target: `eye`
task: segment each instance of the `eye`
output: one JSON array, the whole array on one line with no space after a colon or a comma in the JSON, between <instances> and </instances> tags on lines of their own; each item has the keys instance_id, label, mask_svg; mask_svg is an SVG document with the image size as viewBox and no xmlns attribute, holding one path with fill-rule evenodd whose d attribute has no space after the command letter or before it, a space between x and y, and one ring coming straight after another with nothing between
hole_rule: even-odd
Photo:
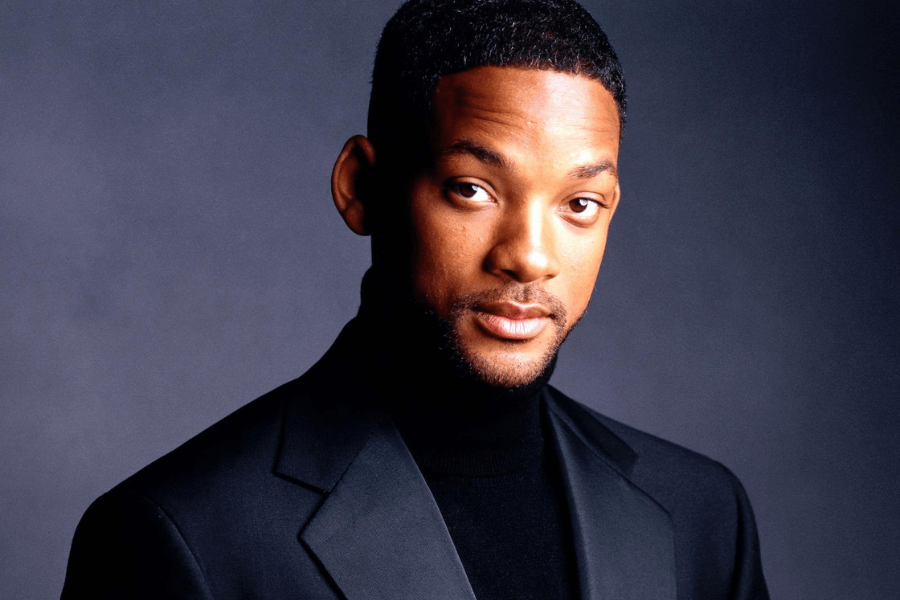
<instances>
[{"instance_id":1,"label":"eye","mask_svg":"<svg viewBox=\"0 0 900 600\"><path fill-rule=\"evenodd\" d=\"M447 192L452 195L470 202L493 202L493 198L490 195L484 188L476 184L465 182L454 182L447 184L446 188Z\"/></svg>"},{"instance_id":2,"label":"eye","mask_svg":"<svg viewBox=\"0 0 900 600\"><path fill-rule=\"evenodd\" d=\"M576 222L589 224L594 222L598 217L600 210L603 206L599 201L588 198L575 198L564 203L562 208L567 217Z\"/></svg>"}]
</instances>

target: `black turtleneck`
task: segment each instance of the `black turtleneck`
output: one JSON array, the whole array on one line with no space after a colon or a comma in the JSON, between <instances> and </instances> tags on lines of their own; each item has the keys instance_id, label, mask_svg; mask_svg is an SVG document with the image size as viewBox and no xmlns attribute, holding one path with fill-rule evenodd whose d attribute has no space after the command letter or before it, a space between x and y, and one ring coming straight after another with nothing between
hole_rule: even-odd
<instances>
[{"instance_id":1,"label":"black turtleneck","mask_svg":"<svg viewBox=\"0 0 900 600\"><path fill-rule=\"evenodd\" d=\"M479 413L454 415L445 427L407 415L394 417L438 504L477 599L577 599L578 589L573 543L557 460L544 434L544 416L539 395L534 395L498 414L491 410L493 420L485 421Z\"/></svg>"},{"instance_id":2,"label":"black turtleneck","mask_svg":"<svg viewBox=\"0 0 900 600\"><path fill-rule=\"evenodd\" d=\"M418 322L411 326L403 316L378 310L371 294L371 272L363 286L363 302L359 320L379 349L376 366L387 408L425 478L441 512L477 599L573 599L578 597L577 574L571 530L558 461L548 436L541 392L553 369L552 363L534 384L515 390L490 388L459 375L458 369L449 368L441 357L429 351Z\"/></svg>"}]
</instances>

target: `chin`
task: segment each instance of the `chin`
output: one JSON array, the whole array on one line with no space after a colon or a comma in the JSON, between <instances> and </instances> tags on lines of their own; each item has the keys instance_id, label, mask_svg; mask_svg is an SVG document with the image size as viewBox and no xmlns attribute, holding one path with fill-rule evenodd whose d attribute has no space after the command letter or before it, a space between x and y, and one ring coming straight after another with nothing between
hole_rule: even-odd
<instances>
[{"instance_id":1,"label":"chin","mask_svg":"<svg viewBox=\"0 0 900 600\"><path fill-rule=\"evenodd\" d=\"M558 350L575 324L567 327L565 308L559 302L548 299L544 303L554 307L553 322L538 338L527 340L498 340L486 335L473 321L471 312L476 300L485 297L483 293L474 299L465 296L457 300L447 316L440 316L433 306L420 302L411 314L418 315L412 327L424 348L435 348L434 358L450 367L450 372L461 381L495 390L506 390L517 392L536 391L546 383L553 371Z\"/></svg>"},{"instance_id":2,"label":"chin","mask_svg":"<svg viewBox=\"0 0 900 600\"><path fill-rule=\"evenodd\" d=\"M539 380L545 380L555 361L558 346L554 345L542 355L534 356L512 352L492 353L483 353L460 347L456 348L457 360L469 375L479 382L492 388L507 389L514 389L527 387L532 385Z\"/></svg>"}]
</instances>

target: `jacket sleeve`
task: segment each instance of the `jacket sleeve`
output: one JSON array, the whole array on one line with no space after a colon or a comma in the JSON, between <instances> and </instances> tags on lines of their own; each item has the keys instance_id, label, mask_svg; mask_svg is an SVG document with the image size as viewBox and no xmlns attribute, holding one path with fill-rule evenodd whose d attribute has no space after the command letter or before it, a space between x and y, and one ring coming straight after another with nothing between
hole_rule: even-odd
<instances>
[{"instance_id":1,"label":"jacket sleeve","mask_svg":"<svg viewBox=\"0 0 900 600\"><path fill-rule=\"evenodd\" d=\"M753 513L747 494L737 477L730 473L737 501L738 516L735 560L730 599L735 600L770 600L762 568L760 547L757 530Z\"/></svg>"},{"instance_id":2,"label":"jacket sleeve","mask_svg":"<svg viewBox=\"0 0 900 600\"><path fill-rule=\"evenodd\" d=\"M70 554L61 600L126 598L145 599L211 599L212 595L196 558L175 524L161 507L139 492L119 487L101 497L89 507L76 530Z\"/></svg>"}]
</instances>

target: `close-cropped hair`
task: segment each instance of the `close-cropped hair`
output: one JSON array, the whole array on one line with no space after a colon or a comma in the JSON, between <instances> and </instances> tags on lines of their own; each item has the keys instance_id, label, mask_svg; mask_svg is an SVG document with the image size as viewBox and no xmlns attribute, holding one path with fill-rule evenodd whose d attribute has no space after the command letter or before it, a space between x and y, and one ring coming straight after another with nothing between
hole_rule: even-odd
<instances>
[{"instance_id":1,"label":"close-cropped hair","mask_svg":"<svg viewBox=\"0 0 900 600\"><path fill-rule=\"evenodd\" d=\"M626 104L625 85L619 61L606 35L588 11L573 0L408 0L385 26L376 52L368 117L368 137L379 155L391 161L404 161L406 169L425 158L432 115L432 96L441 77L482 66L518 67L551 70L584 76L599 81L611 94L617 105L621 132L624 125Z\"/></svg>"}]
</instances>

